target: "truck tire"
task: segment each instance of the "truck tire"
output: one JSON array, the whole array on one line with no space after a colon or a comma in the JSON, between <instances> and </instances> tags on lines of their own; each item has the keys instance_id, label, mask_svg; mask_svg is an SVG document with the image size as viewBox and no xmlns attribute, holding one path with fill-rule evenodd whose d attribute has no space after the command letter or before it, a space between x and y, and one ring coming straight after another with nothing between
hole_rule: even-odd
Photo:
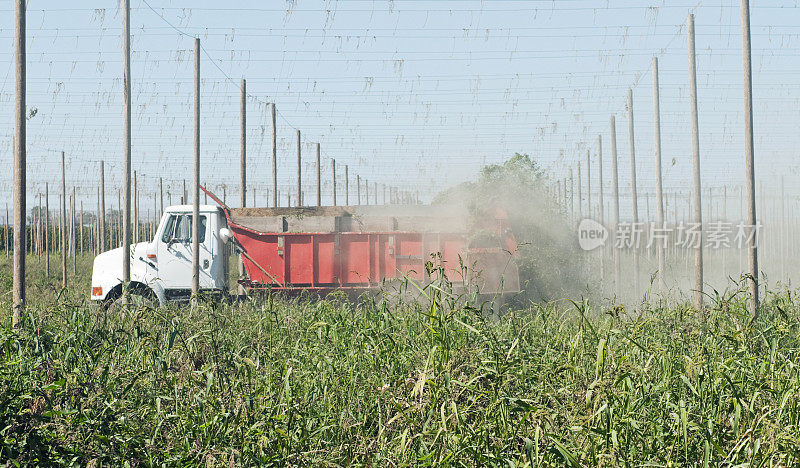
<instances>
[{"instance_id":1,"label":"truck tire","mask_svg":"<svg viewBox=\"0 0 800 468\"><path fill-rule=\"evenodd\" d=\"M159 304L157 297L150 288L142 285L137 285L133 284L129 290L129 301L127 308L131 309L150 308L156 308ZM103 304L103 308L107 311L118 311L125 308L125 304L123 304L121 287L115 291L113 296L106 299Z\"/></svg>"}]
</instances>

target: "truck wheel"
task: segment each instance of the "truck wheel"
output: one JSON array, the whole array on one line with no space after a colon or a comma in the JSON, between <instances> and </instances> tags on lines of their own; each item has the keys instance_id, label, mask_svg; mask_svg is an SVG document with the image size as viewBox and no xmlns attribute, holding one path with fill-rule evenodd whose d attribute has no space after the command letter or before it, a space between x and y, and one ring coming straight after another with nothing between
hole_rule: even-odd
<instances>
[{"instance_id":1,"label":"truck wheel","mask_svg":"<svg viewBox=\"0 0 800 468\"><path fill-rule=\"evenodd\" d=\"M159 304L158 300L154 293L148 288L138 287L134 287L129 290L129 299L127 307L129 309L156 308ZM125 309L121 292L112 299L106 301L106 311L117 311Z\"/></svg>"}]
</instances>

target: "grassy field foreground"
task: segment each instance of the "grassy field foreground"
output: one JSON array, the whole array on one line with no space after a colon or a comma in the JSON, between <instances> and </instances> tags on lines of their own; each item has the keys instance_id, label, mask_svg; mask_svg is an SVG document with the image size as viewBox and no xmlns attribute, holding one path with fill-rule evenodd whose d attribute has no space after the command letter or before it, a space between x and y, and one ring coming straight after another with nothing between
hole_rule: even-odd
<instances>
[{"instance_id":1,"label":"grassy field foreground","mask_svg":"<svg viewBox=\"0 0 800 468\"><path fill-rule=\"evenodd\" d=\"M585 304L537 307L508 313L500 320L487 320L477 308L457 303L444 292L428 289L429 301L420 305L367 300L354 304L336 296L325 300L277 299L231 305L132 310L107 316L85 304L85 294L52 294L52 299L30 305L21 330L10 329L8 295L3 296L0 347L0 459L11 464L148 465L358 464L377 465L429 464L530 466L709 465L749 463L755 466L793 466L800 462L800 313L792 294L771 295L760 319L749 324L739 297L712 303L705 321L683 306L665 310L650 305L637 313L594 309Z\"/></svg>"}]
</instances>

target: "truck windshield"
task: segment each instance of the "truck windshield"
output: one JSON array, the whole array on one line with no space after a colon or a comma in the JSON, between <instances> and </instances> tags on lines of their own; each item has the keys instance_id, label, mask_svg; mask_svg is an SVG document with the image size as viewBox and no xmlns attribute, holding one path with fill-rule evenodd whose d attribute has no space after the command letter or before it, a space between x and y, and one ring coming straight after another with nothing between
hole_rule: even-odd
<instances>
[{"instance_id":1,"label":"truck windshield","mask_svg":"<svg viewBox=\"0 0 800 468\"><path fill-rule=\"evenodd\" d=\"M172 215L167 219L161 241L167 243L173 240L183 243L190 243L192 240L192 214L182 214L180 215ZM205 214L200 216L199 237L199 242L204 243L206 236L206 225L207 223Z\"/></svg>"}]
</instances>

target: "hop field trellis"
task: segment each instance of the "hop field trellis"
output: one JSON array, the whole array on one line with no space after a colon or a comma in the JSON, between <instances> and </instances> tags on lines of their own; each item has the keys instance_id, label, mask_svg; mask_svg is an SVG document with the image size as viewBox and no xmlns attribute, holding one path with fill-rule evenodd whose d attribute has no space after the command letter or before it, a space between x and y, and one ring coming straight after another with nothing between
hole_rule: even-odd
<instances>
[{"instance_id":1,"label":"hop field trellis","mask_svg":"<svg viewBox=\"0 0 800 468\"><path fill-rule=\"evenodd\" d=\"M534 155L551 174L555 197L560 182L561 204L586 205L585 214L611 213L609 163L600 171L601 154L596 135L608 136L607 115L625 113L624 90L633 88L631 104L648 110L648 60L655 55L660 61L664 203L657 201L651 148L650 112L637 112L638 131L629 148L620 140L622 158L637 145L638 198L624 188L633 181L621 167L620 216L630 218L638 206L639 220L652 226L659 205L666 204L667 222L676 226L695 202L682 197L690 188L689 84L685 72L686 9L699 15L697 65L703 190L714 191L703 210L712 220L737 222L744 219L744 208L735 209L743 180L729 163L733 150L740 147L742 113L732 97L740 93L738 6L619 2L599 7L579 0L566 4L504 2L490 6L466 2L435 6L394 3L378 7L357 2L323 10L294 3L283 6L243 5L232 9L203 4L163 5L143 1L133 4L133 163L143 195L137 218L152 224L160 213L161 198L168 204L185 200L187 177L175 170L191 163L192 37L202 40L201 161L213 180L202 180L229 200L241 197L233 151L238 142L240 76L251 79L243 106L251 114L245 126L248 180L245 199L254 204L297 204L296 173L305 181L315 180L314 143L320 143L324 168L336 157L358 183L350 197L361 191L367 200L425 200L484 166L519 151ZM108 123L118 118L122 102L118 43L123 4L116 6L30 6L28 55L29 199L36 199L58 176L58 153L65 151L69 184L95 214L98 162L106 162L108 210L121 195L120 127ZM770 277L785 280L792 275L793 242L797 196L792 188L778 191L774 178L792 172L771 169L773 160L790 170L794 133L786 127L794 97L789 50L797 36L796 28L780 21L780 13L796 7L789 3L757 6L753 31L756 79L756 145L763 145L758 210L770 224L764 268ZM567 185L567 175L590 151L583 177ZM300 145L304 158L295 172L295 129L303 128ZM333 180L321 177L322 202L331 203ZM10 103L14 92L6 85L14 67L11 59L0 96ZM278 108L274 150L270 143L272 103ZM713 286L722 287L727 275L714 275ZM652 271L641 271L635 282L644 283ZM304 201L316 198L306 181ZM587 188L575 202L574 186ZM440 64L450 64L450 74L442 73ZM352 18L363 18L368 25L354 24ZM605 206L596 205L605 190Z\"/></svg>"},{"instance_id":2,"label":"hop field trellis","mask_svg":"<svg viewBox=\"0 0 800 468\"><path fill-rule=\"evenodd\" d=\"M656 464L793 464L797 455L796 316L790 280L796 275L796 132L790 127L798 99L793 74L796 25L782 23L797 4L757 5L751 36L749 5L679 5L672 3L521 2L421 4L397 1L378 8L355 1L319 9L292 2L282 6L155 5L143 0L133 6L132 80L117 75L119 24L129 10L79 6L28 8L27 56L9 56L7 77L0 85L0 101L22 100L6 139L20 169L27 149L30 179L16 175L14 237L6 210L2 244L15 254L14 326L3 328L3 370L8 376L3 457L28 462L86 462L314 463L326 460L369 463L614 465L632 461ZM623 224L648 228L647 246L602 249L572 262L576 247L551 271L575 269L587 288L586 299L570 307L523 297L499 323L487 322L479 304L458 302L436 285L421 305L365 299L353 305L336 299L252 302L241 305L127 310L125 314L99 315L80 298L91 255L123 243L121 130L122 82L132 83L134 241L151 238L164 203L188 202L190 154L203 164L203 181L227 200L287 206L336 201L335 183L348 203L414 203L462 190L464 203L505 202L521 230L522 257L543 276L541 235L594 216L617 237ZM757 229L767 225L758 237L760 253L704 244L722 224ZM544 186L542 203L495 175L531 163ZM680 245L685 222L698 224L701 243L689 250ZM50 262L54 249L61 253L62 287L55 297ZM670 230L665 248L653 248L654 227ZM25 279L25 257L45 272ZM734 167L745 147L745 179ZM455 186L480 169L479 182ZM17 75L15 91L7 89L12 69ZM34 294L24 311L26 285ZM758 309L757 292L767 297Z\"/></svg>"}]
</instances>

